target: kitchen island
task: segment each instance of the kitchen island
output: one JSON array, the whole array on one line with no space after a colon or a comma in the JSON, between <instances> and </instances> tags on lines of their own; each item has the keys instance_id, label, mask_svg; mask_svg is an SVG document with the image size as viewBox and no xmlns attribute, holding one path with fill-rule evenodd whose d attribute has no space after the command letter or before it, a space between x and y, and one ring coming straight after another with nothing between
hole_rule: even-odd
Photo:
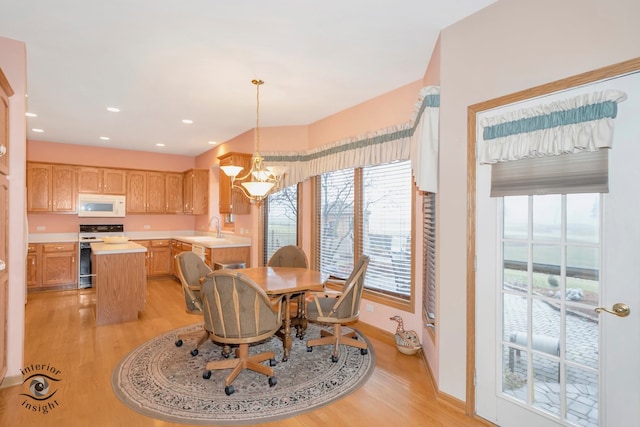
<instances>
[{"instance_id":1,"label":"kitchen island","mask_svg":"<svg viewBox=\"0 0 640 427\"><path fill-rule=\"evenodd\" d=\"M148 248L133 242L119 243L113 244L97 242L91 244L92 256L92 271L95 275L96 301L96 325L106 325L137 320L139 312L143 310L146 302L146 276L145 253Z\"/></svg>"}]
</instances>

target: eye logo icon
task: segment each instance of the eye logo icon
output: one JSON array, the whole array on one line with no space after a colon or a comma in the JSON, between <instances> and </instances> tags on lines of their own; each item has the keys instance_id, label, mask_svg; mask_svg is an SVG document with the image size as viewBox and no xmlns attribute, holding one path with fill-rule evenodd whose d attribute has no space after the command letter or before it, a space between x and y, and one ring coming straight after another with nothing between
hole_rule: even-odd
<instances>
[{"instance_id":1,"label":"eye logo icon","mask_svg":"<svg viewBox=\"0 0 640 427\"><path fill-rule=\"evenodd\" d=\"M42 374L37 374L29 377L24 380L23 384L29 383L29 388L30 394L24 393L20 394L39 401L46 400L52 397L58 390L52 391L50 389L50 381L59 381L58 379Z\"/></svg>"},{"instance_id":2,"label":"eye logo icon","mask_svg":"<svg viewBox=\"0 0 640 427\"><path fill-rule=\"evenodd\" d=\"M49 391L49 384L46 378L38 376L33 378L30 384L29 389L32 395L39 398L43 397L47 395Z\"/></svg>"},{"instance_id":3,"label":"eye logo icon","mask_svg":"<svg viewBox=\"0 0 640 427\"><path fill-rule=\"evenodd\" d=\"M61 381L60 374L63 372L50 364L33 364L22 368L24 393L19 394L24 397L20 407L34 413L47 414L59 407L60 404L57 399L51 399L57 392L56 382Z\"/></svg>"}]
</instances>

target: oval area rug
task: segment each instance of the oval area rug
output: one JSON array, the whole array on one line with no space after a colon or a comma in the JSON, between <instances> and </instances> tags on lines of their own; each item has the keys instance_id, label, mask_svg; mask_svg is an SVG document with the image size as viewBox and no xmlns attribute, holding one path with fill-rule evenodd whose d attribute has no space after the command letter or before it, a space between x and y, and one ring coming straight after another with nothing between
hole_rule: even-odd
<instances>
[{"instance_id":1,"label":"oval area rug","mask_svg":"<svg viewBox=\"0 0 640 427\"><path fill-rule=\"evenodd\" d=\"M201 330L201 324L178 329L159 336L134 349L118 363L113 372L111 381L114 392L123 403L135 411L150 417L172 422L193 424L245 425L272 421L289 417L324 406L345 396L363 385L374 370L375 360L373 349L365 337L356 330L359 339L367 341L369 349L367 355L361 355L359 349L340 345L339 360L335 363L330 361L332 346L316 346L311 353L306 351L306 339L320 337L321 326L311 323L307 329L305 340L294 338L291 354L286 362L282 361L283 352L281 339L275 337L249 347L250 354L271 350L275 352L277 364L274 368L277 385L269 388L267 376L247 370L242 371L233 384L235 391L230 397L224 393L224 380L231 370L213 370L210 380L203 379L202 374L207 361L222 359L221 347L209 341L201 346L199 354L193 358L190 354L196 340L186 340L181 348L174 345L178 333ZM349 328L343 328L343 333L349 332Z\"/></svg>"}]
</instances>

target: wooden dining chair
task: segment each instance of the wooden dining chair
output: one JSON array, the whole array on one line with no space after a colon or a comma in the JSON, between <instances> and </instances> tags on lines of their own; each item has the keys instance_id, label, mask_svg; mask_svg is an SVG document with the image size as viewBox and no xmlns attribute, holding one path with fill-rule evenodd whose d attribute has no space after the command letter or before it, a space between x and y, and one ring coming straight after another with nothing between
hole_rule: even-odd
<instances>
[{"instance_id":1,"label":"wooden dining chair","mask_svg":"<svg viewBox=\"0 0 640 427\"><path fill-rule=\"evenodd\" d=\"M289 245L278 248L267 262L267 266L272 267L289 267L308 268L309 265L307 256L301 248L295 245Z\"/></svg>"},{"instance_id":2,"label":"wooden dining chair","mask_svg":"<svg viewBox=\"0 0 640 427\"><path fill-rule=\"evenodd\" d=\"M212 271L196 253L185 251L175 256L176 270L177 274L182 286L186 307L187 313L202 315L201 283L207 274ZM175 345L179 347L183 345L184 340L196 336L197 340L195 348L190 351L191 356L195 356L199 353L199 348L208 338L208 334L204 328L199 331L189 332L178 335Z\"/></svg>"},{"instance_id":3,"label":"wooden dining chair","mask_svg":"<svg viewBox=\"0 0 640 427\"><path fill-rule=\"evenodd\" d=\"M337 363L340 344L359 348L363 355L368 353L367 345L365 341L354 339L357 337L354 331L342 335L342 326L353 323L358 320L361 299L364 287L365 274L369 263L368 255L362 255L357 262L352 272L345 282L341 292L313 292L307 308L307 315L310 321L332 325L334 331L321 330L321 337L308 340L306 344L308 352L312 351L314 346L330 344L334 346L331 360Z\"/></svg>"},{"instance_id":4,"label":"wooden dining chair","mask_svg":"<svg viewBox=\"0 0 640 427\"><path fill-rule=\"evenodd\" d=\"M284 267L309 268L308 258L304 251L299 247L295 245L287 245L277 249L267 262L267 267ZM292 325L296 330L296 335L299 339L303 339L306 329L306 321L305 304L306 292L289 296L289 307L296 315L292 317Z\"/></svg>"},{"instance_id":5,"label":"wooden dining chair","mask_svg":"<svg viewBox=\"0 0 640 427\"><path fill-rule=\"evenodd\" d=\"M238 346L235 351L236 358L211 361L206 364L203 378L207 379L211 378L211 370L232 369L231 373L225 378L225 394L230 395L235 391L232 384L236 377L246 368L268 376L268 384L272 387L277 383L272 366L276 364L274 351L269 351L249 356L249 345L266 339L274 335L282 327L281 311L281 298L274 301L270 300L262 288L243 274L229 270L217 270L207 276L202 285L202 296L205 328L211 340L217 343ZM269 360L269 367L260 363Z\"/></svg>"}]
</instances>

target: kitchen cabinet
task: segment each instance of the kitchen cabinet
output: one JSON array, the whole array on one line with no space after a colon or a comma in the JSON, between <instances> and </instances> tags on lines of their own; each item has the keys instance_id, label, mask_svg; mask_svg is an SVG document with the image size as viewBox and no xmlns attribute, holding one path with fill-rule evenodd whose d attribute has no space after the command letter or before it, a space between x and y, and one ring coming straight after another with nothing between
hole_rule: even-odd
<instances>
[{"instance_id":1,"label":"kitchen cabinet","mask_svg":"<svg viewBox=\"0 0 640 427\"><path fill-rule=\"evenodd\" d=\"M7 371L7 351L8 299L9 278L8 261L9 231L9 183L8 179L9 171L9 99L14 93L1 69L0 70L0 383L2 383Z\"/></svg>"},{"instance_id":2,"label":"kitchen cabinet","mask_svg":"<svg viewBox=\"0 0 640 427\"><path fill-rule=\"evenodd\" d=\"M46 243L42 244L42 255L41 259L42 273L42 282L39 288L66 287L77 287L77 246L75 242L67 242L63 243Z\"/></svg>"},{"instance_id":3,"label":"kitchen cabinet","mask_svg":"<svg viewBox=\"0 0 640 427\"><path fill-rule=\"evenodd\" d=\"M166 202L165 213L184 213L183 198L183 185L184 173L173 173L167 172L165 175L165 188Z\"/></svg>"},{"instance_id":4,"label":"kitchen cabinet","mask_svg":"<svg viewBox=\"0 0 640 427\"><path fill-rule=\"evenodd\" d=\"M184 213L197 215L204 214L208 215L209 195L209 171L206 169L194 169L183 172L183 185Z\"/></svg>"},{"instance_id":5,"label":"kitchen cabinet","mask_svg":"<svg viewBox=\"0 0 640 427\"><path fill-rule=\"evenodd\" d=\"M28 190L27 205L27 209L28 213L41 212L72 213L77 212L76 204L77 198L76 173L76 168L71 165L53 164L29 162L27 165L27 186Z\"/></svg>"},{"instance_id":6,"label":"kitchen cabinet","mask_svg":"<svg viewBox=\"0 0 640 427\"><path fill-rule=\"evenodd\" d=\"M159 276L172 274L172 261L170 240L166 239L155 239L151 240L146 240L134 241L148 249L145 255L146 270L147 276Z\"/></svg>"},{"instance_id":7,"label":"kitchen cabinet","mask_svg":"<svg viewBox=\"0 0 640 427\"><path fill-rule=\"evenodd\" d=\"M166 185L165 172L131 170L127 172L127 193L126 195L127 213L165 213L166 207Z\"/></svg>"},{"instance_id":8,"label":"kitchen cabinet","mask_svg":"<svg viewBox=\"0 0 640 427\"><path fill-rule=\"evenodd\" d=\"M251 206L249 200L244 196L240 190L231 188L231 180L220 168L219 175L219 212L222 214L249 214L251 211ZM239 174L239 176L246 175L251 168L252 154L230 152L218 157L221 166L232 165L242 166L243 170ZM237 185L244 181L236 180ZM244 180L250 180L249 176Z\"/></svg>"},{"instance_id":9,"label":"kitchen cabinet","mask_svg":"<svg viewBox=\"0 0 640 427\"><path fill-rule=\"evenodd\" d=\"M104 168L81 166L78 169L78 193L105 194L126 195L126 170L122 169Z\"/></svg>"},{"instance_id":10,"label":"kitchen cabinet","mask_svg":"<svg viewBox=\"0 0 640 427\"><path fill-rule=\"evenodd\" d=\"M41 276L41 255L42 245L33 243L28 244L27 259L26 279L27 289L29 290L36 287L41 286L42 281Z\"/></svg>"}]
</instances>

